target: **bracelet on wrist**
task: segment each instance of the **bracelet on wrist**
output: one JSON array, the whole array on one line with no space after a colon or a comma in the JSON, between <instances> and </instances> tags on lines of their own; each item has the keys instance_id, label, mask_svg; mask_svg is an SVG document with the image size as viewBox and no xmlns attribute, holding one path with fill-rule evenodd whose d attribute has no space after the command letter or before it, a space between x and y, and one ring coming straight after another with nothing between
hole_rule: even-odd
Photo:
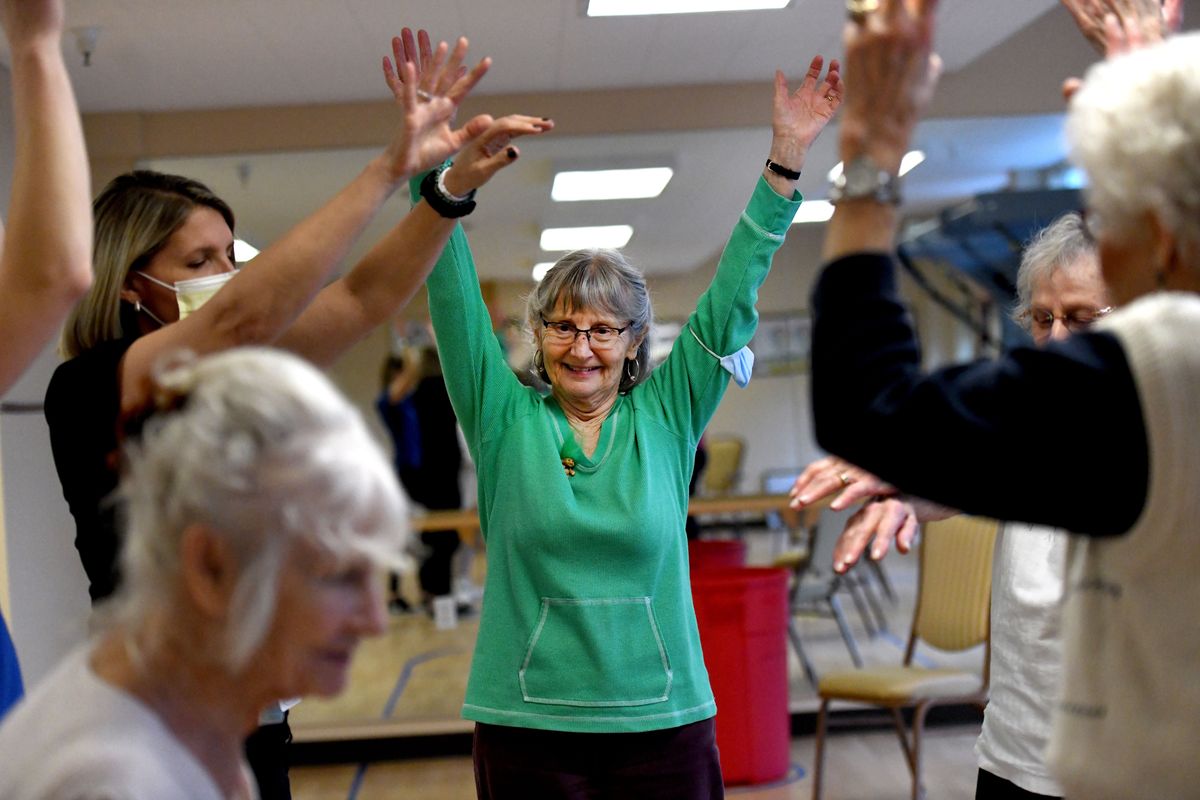
<instances>
[{"instance_id":1,"label":"bracelet on wrist","mask_svg":"<svg viewBox=\"0 0 1200 800\"><path fill-rule=\"evenodd\" d=\"M768 158L765 165L769 171L786 179L795 181L801 177L801 171L797 170L793 170L779 164Z\"/></svg>"},{"instance_id":2,"label":"bracelet on wrist","mask_svg":"<svg viewBox=\"0 0 1200 800\"><path fill-rule=\"evenodd\" d=\"M471 190L465 197L453 195L445 188L443 176L449 165L443 165L425 175L420 185L420 194L434 211L443 217L453 219L460 218L469 214L475 209L476 204L474 200L475 190Z\"/></svg>"}]
</instances>

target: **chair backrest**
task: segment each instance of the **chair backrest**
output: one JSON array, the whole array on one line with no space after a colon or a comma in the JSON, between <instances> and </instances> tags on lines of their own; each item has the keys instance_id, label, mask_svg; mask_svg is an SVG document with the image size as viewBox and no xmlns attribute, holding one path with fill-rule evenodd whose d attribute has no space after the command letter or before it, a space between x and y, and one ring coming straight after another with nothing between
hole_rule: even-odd
<instances>
[{"instance_id":1,"label":"chair backrest","mask_svg":"<svg viewBox=\"0 0 1200 800\"><path fill-rule=\"evenodd\" d=\"M920 549L920 571L917 602L906 662L910 662L916 639L945 651L961 651L989 641L990 602L993 555L998 523L989 519L960 515L943 521L925 524Z\"/></svg>"},{"instance_id":2,"label":"chair backrest","mask_svg":"<svg viewBox=\"0 0 1200 800\"><path fill-rule=\"evenodd\" d=\"M739 479L743 456L744 444L740 438L730 437L712 437L706 439L707 461L701 479L701 487L705 495L720 495L730 493L735 487Z\"/></svg>"}]
</instances>

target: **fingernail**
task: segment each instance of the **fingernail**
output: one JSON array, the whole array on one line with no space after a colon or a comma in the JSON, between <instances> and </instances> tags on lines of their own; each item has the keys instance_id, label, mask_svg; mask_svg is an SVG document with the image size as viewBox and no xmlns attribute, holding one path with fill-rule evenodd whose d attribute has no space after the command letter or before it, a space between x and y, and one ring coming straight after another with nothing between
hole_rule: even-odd
<instances>
[{"instance_id":1,"label":"fingernail","mask_svg":"<svg viewBox=\"0 0 1200 800\"><path fill-rule=\"evenodd\" d=\"M798 503L802 505L806 504L810 501L807 495L801 495L796 498Z\"/></svg>"},{"instance_id":2,"label":"fingernail","mask_svg":"<svg viewBox=\"0 0 1200 800\"><path fill-rule=\"evenodd\" d=\"M513 147L508 147L506 152L509 159L516 159L518 155L517 150Z\"/></svg>"},{"instance_id":3,"label":"fingernail","mask_svg":"<svg viewBox=\"0 0 1200 800\"><path fill-rule=\"evenodd\" d=\"M834 568L835 572L840 574L844 572L846 568L845 560L840 560L835 563Z\"/></svg>"}]
</instances>

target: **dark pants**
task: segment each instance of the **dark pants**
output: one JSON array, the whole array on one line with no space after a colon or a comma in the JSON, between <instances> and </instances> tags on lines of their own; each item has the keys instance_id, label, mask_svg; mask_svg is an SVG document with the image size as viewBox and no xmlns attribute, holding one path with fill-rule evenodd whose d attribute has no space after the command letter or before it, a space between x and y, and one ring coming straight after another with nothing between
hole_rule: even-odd
<instances>
[{"instance_id":1,"label":"dark pants","mask_svg":"<svg viewBox=\"0 0 1200 800\"><path fill-rule=\"evenodd\" d=\"M428 548L426 555L419 568L418 575L420 586L423 592L431 596L442 596L451 594L453 589L453 558L460 545L460 537L455 529L422 532L420 536L422 543Z\"/></svg>"},{"instance_id":2,"label":"dark pants","mask_svg":"<svg viewBox=\"0 0 1200 800\"><path fill-rule=\"evenodd\" d=\"M259 790L260 800L290 800L288 745L292 738L286 715L282 723L259 726L246 740L245 749L248 763L252 770Z\"/></svg>"},{"instance_id":3,"label":"dark pants","mask_svg":"<svg viewBox=\"0 0 1200 800\"><path fill-rule=\"evenodd\" d=\"M1021 788L1009 781L984 770L980 769L978 774L975 800L1062 800L1051 796L1032 793Z\"/></svg>"},{"instance_id":4,"label":"dark pants","mask_svg":"<svg viewBox=\"0 0 1200 800\"><path fill-rule=\"evenodd\" d=\"M679 727L640 733L577 733L520 728L477 723L474 736L474 758L477 793L479 800L585 800L648 798L659 800L719 800L725 796L715 740L714 719L710 719Z\"/></svg>"}]
</instances>

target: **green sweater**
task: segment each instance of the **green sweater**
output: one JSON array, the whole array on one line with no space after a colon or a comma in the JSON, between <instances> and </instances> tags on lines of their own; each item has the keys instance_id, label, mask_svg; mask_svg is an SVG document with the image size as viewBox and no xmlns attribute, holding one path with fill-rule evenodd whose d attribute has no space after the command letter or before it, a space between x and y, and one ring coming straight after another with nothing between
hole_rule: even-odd
<instances>
[{"instance_id":1,"label":"green sweater","mask_svg":"<svg viewBox=\"0 0 1200 800\"><path fill-rule=\"evenodd\" d=\"M748 206L735 227L711 283L665 361L627 395L620 396L603 425L593 458L585 457L556 401L520 384L508 366L493 331L464 233L457 228L428 282L429 302L447 387L477 468L480 523L489 550L485 596L463 713L466 718L493 724L578 732L636 732L680 726L714 716L716 709L704 664L690 591L685 526L689 481L698 440L722 397L730 377L692 334L719 355L731 354L750 342L757 326L756 294L800 202L779 197L761 178ZM569 454L577 463L575 475L568 478L560 460Z\"/></svg>"}]
</instances>

